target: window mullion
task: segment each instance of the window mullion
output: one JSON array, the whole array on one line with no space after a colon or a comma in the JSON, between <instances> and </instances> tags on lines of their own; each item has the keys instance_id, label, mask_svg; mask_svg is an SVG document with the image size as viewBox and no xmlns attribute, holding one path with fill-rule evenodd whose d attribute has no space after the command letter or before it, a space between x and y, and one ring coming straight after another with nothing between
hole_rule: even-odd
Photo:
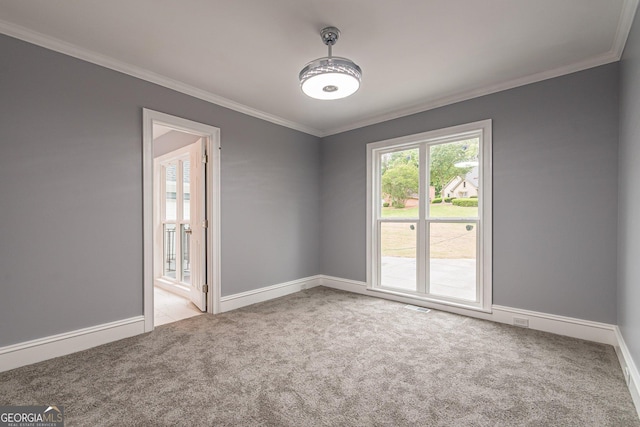
<instances>
[{"instance_id":1,"label":"window mullion","mask_svg":"<svg viewBox=\"0 0 640 427\"><path fill-rule=\"evenodd\" d=\"M161 165L161 176L160 193L161 197L159 197L160 201L160 216L161 222L166 221L166 176L167 174L166 169L167 169L165 165Z\"/></svg>"},{"instance_id":2,"label":"window mullion","mask_svg":"<svg viewBox=\"0 0 640 427\"><path fill-rule=\"evenodd\" d=\"M428 251L427 238L428 240L427 226L425 220L428 214L429 187L427 178L428 174L428 156L426 143L419 146L419 191L418 244L416 257L417 267L417 291L421 293L426 293L428 288L428 266L426 262L428 258Z\"/></svg>"},{"instance_id":3,"label":"window mullion","mask_svg":"<svg viewBox=\"0 0 640 427\"><path fill-rule=\"evenodd\" d=\"M375 261L373 263L372 279L373 283L368 285L370 285L377 289L381 284L380 278L381 276L381 241L380 237L381 225L381 216L382 198L381 191L382 185L380 177L381 163L381 153L377 152L375 155L375 161L372 180L373 180L373 186L372 188L373 194L372 198L374 207L372 214L372 223L370 232L372 232L371 241L374 253L372 254Z\"/></svg>"},{"instance_id":4,"label":"window mullion","mask_svg":"<svg viewBox=\"0 0 640 427\"><path fill-rule=\"evenodd\" d=\"M176 282L180 283L183 280L182 275L182 234L181 225L183 217L183 206L182 195L183 191L182 187L183 165L183 161L179 158L176 162L176 229L175 233L176 249Z\"/></svg>"},{"instance_id":5,"label":"window mullion","mask_svg":"<svg viewBox=\"0 0 640 427\"><path fill-rule=\"evenodd\" d=\"M376 235L376 258L379 262L376 262L376 275L375 279L376 287L380 287L382 284L381 275L382 271L381 262L381 255L382 251L381 244L381 227L382 229L381 221L377 220L376 223L376 231L375 229Z\"/></svg>"}]
</instances>

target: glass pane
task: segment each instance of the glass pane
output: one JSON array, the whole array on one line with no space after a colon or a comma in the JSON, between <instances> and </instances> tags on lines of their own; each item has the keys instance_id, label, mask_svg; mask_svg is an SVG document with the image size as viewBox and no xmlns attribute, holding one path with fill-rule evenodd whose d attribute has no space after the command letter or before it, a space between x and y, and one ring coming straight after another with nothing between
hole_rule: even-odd
<instances>
[{"instance_id":1,"label":"glass pane","mask_svg":"<svg viewBox=\"0 0 640 427\"><path fill-rule=\"evenodd\" d=\"M177 193L176 176L177 171L176 164L168 164L165 169L165 220L176 220L176 197Z\"/></svg>"},{"instance_id":2,"label":"glass pane","mask_svg":"<svg viewBox=\"0 0 640 427\"><path fill-rule=\"evenodd\" d=\"M183 189L183 220L190 220L190 161L186 159L183 163L182 175Z\"/></svg>"},{"instance_id":3,"label":"glass pane","mask_svg":"<svg viewBox=\"0 0 640 427\"><path fill-rule=\"evenodd\" d=\"M418 209L419 193L419 150L418 148L383 154L381 157L381 197L383 206L381 208L381 217L394 217L415 218L419 217Z\"/></svg>"},{"instance_id":4,"label":"glass pane","mask_svg":"<svg viewBox=\"0 0 640 427\"><path fill-rule=\"evenodd\" d=\"M477 227L476 223L431 223L429 228L430 258L430 293L437 295L453 298L476 301L477 273L476 253Z\"/></svg>"},{"instance_id":5,"label":"glass pane","mask_svg":"<svg viewBox=\"0 0 640 427\"><path fill-rule=\"evenodd\" d=\"M176 277L176 242L175 238L176 226L175 224L165 224L163 234L164 238L163 251L163 275L175 279Z\"/></svg>"},{"instance_id":6,"label":"glass pane","mask_svg":"<svg viewBox=\"0 0 640 427\"><path fill-rule=\"evenodd\" d=\"M429 217L451 217L476 218L478 214L479 180L479 138L429 146L429 172L430 176L429 193Z\"/></svg>"},{"instance_id":7,"label":"glass pane","mask_svg":"<svg viewBox=\"0 0 640 427\"><path fill-rule=\"evenodd\" d=\"M189 224L181 224L181 243L182 261L181 265L182 271L182 282L189 284L191 284L190 257L190 251L191 229Z\"/></svg>"},{"instance_id":8,"label":"glass pane","mask_svg":"<svg viewBox=\"0 0 640 427\"><path fill-rule=\"evenodd\" d=\"M381 253L381 269L380 286L407 290L416 291L417 275L416 263L417 249L417 223L391 223L385 222L381 224L381 239L380 243Z\"/></svg>"}]
</instances>

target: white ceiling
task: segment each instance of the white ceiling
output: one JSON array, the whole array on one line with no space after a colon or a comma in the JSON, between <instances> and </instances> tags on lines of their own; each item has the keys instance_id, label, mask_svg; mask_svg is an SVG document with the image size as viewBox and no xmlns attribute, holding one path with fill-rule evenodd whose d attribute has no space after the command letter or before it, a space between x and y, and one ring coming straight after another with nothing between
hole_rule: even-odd
<instances>
[{"instance_id":1,"label":"white ceiling","mask_svg":"<svg viewBox=\"0 0 640 427\"><path fill-rule=\"evenodd\" d=\"M618 60L620 58L639 0L234 0L21 0L0 0L0 32L168 86L234 109L319 136L326 135ZM338 26L342 34L332 53L354 60L363 70L363 84L356 94L343 100L321 101L308 98L299 89L298 73L307 62L327 54L318 31L328 25Z\"/></svg>"}]
</instances>

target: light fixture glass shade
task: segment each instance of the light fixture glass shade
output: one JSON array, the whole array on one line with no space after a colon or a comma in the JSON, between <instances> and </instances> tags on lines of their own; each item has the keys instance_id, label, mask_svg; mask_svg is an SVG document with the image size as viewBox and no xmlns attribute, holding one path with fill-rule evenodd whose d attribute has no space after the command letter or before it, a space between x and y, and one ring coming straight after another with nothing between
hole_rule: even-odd
<instances>
[{"instance_id":1,"label":"light fixture glass shade","mask_svg":"<svg viewBox=\"0 0 640 427\"><path fill-rule=\"evenodd\" d=\"M349 96L359 90L362 73L360 67L351 61L345 58L333 57L325 57L311 62L303 68L299 75L301 88L305 94L313 98L324 100L331 100L343 98Z\"/></svg>"}]
</instances>

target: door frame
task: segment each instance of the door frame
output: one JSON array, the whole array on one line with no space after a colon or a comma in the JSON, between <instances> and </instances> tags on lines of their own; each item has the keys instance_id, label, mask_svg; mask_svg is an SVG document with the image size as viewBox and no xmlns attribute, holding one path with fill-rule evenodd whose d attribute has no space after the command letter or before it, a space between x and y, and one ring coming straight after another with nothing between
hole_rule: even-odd
<instances>
[{"instance_id":1,"label":"door frame","mask_svg":"<svg viewBox=\"0 0 640 427\"><path fill-rule=\"evenodd\" d=\"M207 158L206 168L207 208L208 223L207 234L207 275L206 280L209 290L207 297L207 312L215 314L220 312L221 279L220 268L220 163L220 129L212 126L156 111L143 108L143 310L145 322L145 333L154 330L154 295L153 291L154 271L153 216L154 186L153 125L157 124L188 133L198 135L204 138Z\"/></svg>"}]
</instances>

